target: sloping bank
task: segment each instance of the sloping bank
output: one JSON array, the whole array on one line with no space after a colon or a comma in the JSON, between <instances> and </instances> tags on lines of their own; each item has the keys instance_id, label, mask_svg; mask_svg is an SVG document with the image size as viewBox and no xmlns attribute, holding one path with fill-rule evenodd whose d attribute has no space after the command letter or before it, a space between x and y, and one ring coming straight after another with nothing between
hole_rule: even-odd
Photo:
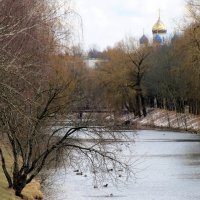
<instances>
[{"instance_id":1,"label":"sloping bank","mask_svg":"<svg viewBox=\"0 0 200 200\"><path fill-rule=\"evenodd\" d=\"M35 180L28 184L22 192L23 195L25 200L41 200L43 199L43 195L40 189L41 189L41 187L39 181ZM20 198L16 197L14 193L14 190L8 188L8 185L6 179L4 175L1 166L0 168L0 200L20 200ZM13 163L13 160L9 152L10 152L9 148L2 144L2 141L0 141L0 146L2 147L6 161L7 166L10 171Z\"/></svg>"},{"instance_id":2,"label":"sloping bank","mask_svg":"<svg viewBox=\"0 0 200 200\"><path fill-rule=\"evenodd\" d=\"M148 113L147 117L143 118L135 118L134 115L124 115L121 119L124 123L128 124L129 123L138 129L155 129L170 130L187 131L191 132L196 133L200 132L200 116L188 114L180 113L178 113L174 111L169 111L161 109L153 109L148 112Z\"/></svg>"}]
</instances>

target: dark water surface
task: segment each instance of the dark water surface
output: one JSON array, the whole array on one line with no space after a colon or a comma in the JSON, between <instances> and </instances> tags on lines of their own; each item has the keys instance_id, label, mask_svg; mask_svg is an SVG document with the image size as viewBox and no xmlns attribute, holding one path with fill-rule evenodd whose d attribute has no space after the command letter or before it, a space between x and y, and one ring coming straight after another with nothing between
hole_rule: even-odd
<instances>
[{"instance_id":1,"label":"dark water surface","mask_svg":"<svg viewBox=\"0 0 200 200\"><path fill-rule=\"evenodd\" d=\"M51 200L53 199L58 200L93 200L100 199L104 200L108 199L123 200L195 200L200 199L200 135L196 135L187 133L168 132L144 130L142 131L137 131L135 139L135 143L129 143L133 153L132 153L131 157L140 161L136 168L137 174L137 179L126 184L120 184L117 188L108 184L108 188L95 189L93 188L92 181L90 176L85 177L77 176L72 172L67 174L61 169L54 175L55 181L51 192L46 195L46 199ZM125 152L121 152L128 156Z\"/></svg>"}]
</instances>

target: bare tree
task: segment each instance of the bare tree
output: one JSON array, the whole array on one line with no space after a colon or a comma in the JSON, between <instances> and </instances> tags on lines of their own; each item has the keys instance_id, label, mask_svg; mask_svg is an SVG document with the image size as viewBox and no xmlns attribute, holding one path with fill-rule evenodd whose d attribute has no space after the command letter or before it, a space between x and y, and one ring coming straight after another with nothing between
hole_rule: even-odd
<instances>
[{"instance_id":1,"label":"bare tree","mask_svg":"<svg viewBox=\"0 0 200 200\"><path fill-rule=\"evenodd\" d=\"M2 149L1 152L2 166L10 187L11 187L16 191L16 195L20 196L22 191L26 184L30 183L41 171L46 164L49 156L53 156L63 148L68 152L77 151L90 160L94 167L97 161L99 166L103 167L107 160L119 165L125 169L126 165L116 159L115 153L107 151L104 143L109 139L115 141L121 138L116 138L115 134L111 133L105 137L100 130L98 131L91 130L91 132L82 132L82 136L84 135L89 139L93 138L95 142L90 145L81 142L75 133L86 127L78 125L76 126L70 126L63 121L62 113L64 109L68 109L68 114L70 113L69 109L72 104L68 102L60 105L60 99L65 97L61 95L62 88L52 88L53 87L36 95L41 96L37 103L32 104L30 101L27 105L28 108L25 113L19 106L15 109L11 105L1 111L1 127L10 144L12 151L14 162L12 176L9 173L6 167ZM41 99L45 99L42 103Z\"/></svg>"},{"instance_id":2,"label":"bare tree","mask_svg":"<svg viewBox=\"0 0 200 200\"><path fill-rule=\"evenodd\" d=\"M2 9L0 11L1 20L0 33L0 62L1 78L0 89L1 93L0 100L0 128L3 140L9 144L13 159L13 166L11 172L8 170L3 150L0 147L0 153L2 168L7 179L9 187L14 189L17 196L21 196L21 193L26 184L30 183L52 159L59 158L61 152L65 152L70 162L74 161L72 152L77 151L81 158L85 157L91 163L94 169L99 167L106 171L110 167L116 168L120 166L127 169L128 165L117 159L117 155L107 148L106 144L110 141L120 141L122 136L117 137L113 131L108 131L107 135L99 129L95 130L93 129L85 130L89 123L79 124L73 114L74 108L79 100L76 95L77 84L79 83L75 76L70 76L69 72L64 69L57 69L55 63L48 57L60 54L62 44L60 32L63 34L63 28L58 28L57 13L55 9L44 0L26 0L20 1L14 0L1 0ZM86 143L81 140L82 135L91 143ZM66 69L70 66L71 60L65 65ZM86 132L79 132L84 129Z\"/></svg>"},{"instance_id":3,"label":"bare tree","mask_svg":"<svg viewBox=\"0 0 200 200\"><path fill-rule=\"evenodd\" d=\"M142 82L144 78L145 73L147 72L148 66L147 58L149 57L151 50L151 48L147 46L136 47L134 44L134 43L130 38L129 42L126 47L127 55L127 62L126 62L129 66L129 81L127 85L129 87L135 90L136 96L136 116L137 116L141 117L143 113L144 118L147 115L145 99L143 92L142 86Z\"/></svg>"}]
</instances>

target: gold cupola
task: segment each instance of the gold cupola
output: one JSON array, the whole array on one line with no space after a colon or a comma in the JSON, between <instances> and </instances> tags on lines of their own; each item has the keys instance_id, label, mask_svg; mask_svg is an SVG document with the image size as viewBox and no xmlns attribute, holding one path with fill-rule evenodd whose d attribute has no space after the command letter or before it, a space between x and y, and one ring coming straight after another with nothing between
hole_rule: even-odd
<instances>
[{"instance_id":1,"label":"gold cupola","mask_svg":"<svg viewBox=\"0 0 200 200\"><path fill-rule=\"evenodd\" d=\"M157 21L154 25L152 29L152 33L155 34L163 34L167 33L167 31L166 27L162 21L160 19L160 9L159 11L159 17Z\"/></svg>"}]
</instances>

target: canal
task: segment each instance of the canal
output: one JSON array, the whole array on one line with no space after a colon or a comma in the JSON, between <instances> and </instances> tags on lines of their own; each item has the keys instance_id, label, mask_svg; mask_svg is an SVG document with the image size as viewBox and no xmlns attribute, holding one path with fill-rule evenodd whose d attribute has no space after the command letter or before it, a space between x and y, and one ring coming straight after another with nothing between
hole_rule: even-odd
<instances>
[{"instance_id":1,"label":"canal","mask_svg":"<svg viewBox=\"0 0 200 200\"><path fill-rule=\"evenodd\" d=\"M135 142L128 143L131 150L131 155L126 152L128 151L123 151L123 143L122 146L122 150L120 153L124 156L130 157L136 163L133 170L135 171L136 177L124 183L120 182L117 186L110 183L109 182L107 187L94 188L92 176L88 173L87 176L77 176L72 170L66 171L61 168L52 176L51 181L53 183L51 187L45 195L47 200L97 200L99 199L104 200L113 198L116 200L191 200L200 199L200 135L186 133L170 132L147 130L142 130L135 132L128 131L127 134L134 134Z\"/></svg>"}]
</instances>

